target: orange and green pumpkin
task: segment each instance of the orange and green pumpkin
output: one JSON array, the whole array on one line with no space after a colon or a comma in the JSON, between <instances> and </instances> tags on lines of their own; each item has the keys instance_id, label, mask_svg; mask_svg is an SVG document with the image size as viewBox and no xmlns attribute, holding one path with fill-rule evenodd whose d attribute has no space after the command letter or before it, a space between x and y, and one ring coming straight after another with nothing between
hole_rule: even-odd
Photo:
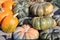
<instances>
[{"instance_id":1,"label":"orange and green pumpkin","mask_svg":"<svg viewBox=\"0 0 60 40\"><path fill-rule=\"evenodd\" d=\"M50 2L43 2L41 3L37 3L31 6L30 8L30 12L34 15L42 16L43 15L48 15L52 13L50 12L52 12L54 7L53 6Z\"/></svg>"},{"instance_id":2,"label":"orange and green pumpkin","mask_svg":"<svg viewBox=\"0 0 60 40\"><path fill-rule=\"evenodd\" d=\"M14 31L16 28L18 24L18 20L17 17L13 17L13 15L8 15L10 16L6 16L3 20L1 24L2 27L1 27L4 32L9 33L14 32Z\"/></svg>"},{"instance_id":3,"label":"orange and green pumpkin","mask_svg":"<svg viewBox=\"0 0 60 40\"><path fill-rule=\"evenodd\" d=\"M14 40L27 40L32 39L30 40L38 39L39 36L39 32L35 29L30 27L30 25L26 24L28 25L24 24L22 27L17 27L17 28L14 32L13 34Z\"/></svg>"},{"instance_id":4,"label":"orange and green pumpkin","mask_svg":"<svg viewBox=\"0 0 60 40\"><path fill-rule=\"evenodd\" d=\"M43 30L47 29L51 27L55 27L56 25L56 21L51 18L53 17L40 17L42 18L38 17L34 17L31 22L32 26L37 29L39 30Z\"/></svg>"}]
</instances>

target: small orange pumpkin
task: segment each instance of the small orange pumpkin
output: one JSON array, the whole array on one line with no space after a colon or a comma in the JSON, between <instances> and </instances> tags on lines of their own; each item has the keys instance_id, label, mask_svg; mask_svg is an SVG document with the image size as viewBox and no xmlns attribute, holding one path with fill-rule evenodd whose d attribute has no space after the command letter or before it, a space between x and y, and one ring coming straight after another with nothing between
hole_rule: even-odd
<instances>
[{"instance_id":1,"label":"small orange pumpkin","mask_svg":"<svg viewBox=\"0 0 60 40\"><path fill-rule=\"evenodd\" d=\"M12 6L15 2L13 0L9 0L5 2L2 4L2 6L5 10L6 9L12 10Z\"/></svg>"},{"instance_id":2,"label":"small orange pumpkin","mask_svg":"<svg viewBox=\"0 0 60 40\"><path fill-rule=\"evenodd\" d=\"M6 1L8 0L0 0L0 5Z\"/></svg>"},{"instance_id":3,"label":"small orange pumpkin","mask_svg":"<svg viewBox=\"0 0 60 40\"><path fill-rule=\"evenodd\" d=\"M1 22L5 17L9 15L13 15L13 12L10 10L3 10L5 11L1 11L0 14L0 24Z\"/></svg>"},{"instance_id":4,"label":"small orange pumpkin","mask_svg":"<svg viewBox=\"0 0 60 40\"><path fill-rule=\"evenodd\" d=\"M18 24L18 20L17 17L12 16L14 15L8 15L10 16L6 16L3 20L1 26L2 26L2 30L7 33L9 33L13 32L16 28Z\"/></svg>"},{"instance_id":5,"label":"small orange pumpkin","mask_svg":"<svg viewBox=\"0 0 60 40\"><path fill-rule=\"evenodd\" d=\"M22 27L18 27L13 34L14 38L14 40L18 40L31 39L38 39L39 35L39 32L35 29L30 27L30 25L28 25L24 24Z\"/></svg>"}]
</instances>

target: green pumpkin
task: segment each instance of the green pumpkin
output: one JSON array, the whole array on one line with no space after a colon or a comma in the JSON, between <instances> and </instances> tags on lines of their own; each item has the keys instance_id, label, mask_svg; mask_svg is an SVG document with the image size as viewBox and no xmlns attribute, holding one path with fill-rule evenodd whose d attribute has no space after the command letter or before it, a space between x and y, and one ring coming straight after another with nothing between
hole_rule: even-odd
<instances>
[{"instance_id":1,"label":"green pumpkin","mask_svg":"<svg viewBox=\"0 0 60 40\"><path fill-rule=\"evenodd\" d=\"M41 32L40 33L40 38L44 40L54 40L58 38L60 38L60 27L54 27L56 28L51 28L43 31Z\"/></svg>"},{"instance_id":2,"label":"green pumpkin","mask_svg":"<svg viewBox=\"0 0 60 40\"><path fill-rule=\"evenodd\" d=\"M33 15L37 15L39 16L46 15L44 16L51 14L53 10L54 7L53 6L50 2L40 2L42 3L37 3L33 5L30 7L30 11Z\"/></svg>"},{"instance_id":3,"label":"green pumpkin","mask_svg":"<svg viewBox=\"0 0 60 40\"><path fill-rule=\"evenodd\" d=\"M17 17L20 18L27 17L29 14L29 4L27 2L23 1L20 1L16 3L13 8L13 12L16 14L17 13L19 13Z\"/></svg>"},{"instance_id":4,"label":"green pumpkin","mask_svg":"<svg viewBox=\"0 0 60 40\"><path fill-rule=\"evenodd\" d=\"M53 25L57 25L53 23L56 22L51 18L53 17L41 17L43 18L38 17L34 17L31 22L32 26L35 28L39 30L43 30L47 29L51 27L53 27Z\"/></svg>"}]
</instances>

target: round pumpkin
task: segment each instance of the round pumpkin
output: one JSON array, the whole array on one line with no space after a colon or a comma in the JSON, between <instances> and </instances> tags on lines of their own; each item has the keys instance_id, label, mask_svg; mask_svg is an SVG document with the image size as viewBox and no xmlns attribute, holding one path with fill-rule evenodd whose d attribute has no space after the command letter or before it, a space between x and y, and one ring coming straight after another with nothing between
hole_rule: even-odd
<instances>
[{"instance_id":1,"label":"round pumpkin","mask_svg":"<svg viewBox=\"0 0 60 40\"><path fill-rule=\"evenodd\" d=\"M0 24L1 22L5 17L9 15L13 15L13 12L10 10L4 10L0 12Z\"/></svg>"},{"instance_id":2,"label":"round pumpkin","mask_svg":"<svg viewBox=\"0 0 60 40\"><path fill-rule=\"evenodd\" d=\"M60 27L56 26L58 27L48 29L41 32L40 33L40 38L46 40L54 40L58 38L60 38Z\"/></svg>"},{"instance_id":3,"label":"round pumpkin","mask_svg":"<svg viewBox=\"0 0 60 40\"><path fill-rule=\"evenodd\" d=\"M3 8L6 9L12 10L12 6L13 6L15 2L12 0L7 0L9 1L5 1L2 5Z\"/></svg>"},{"instance_id":4,"label":"round pumpkin","mask_svg":"<svg viewBox=\"0 0 60 40\"><path fill-rule=\"evenodd\" d=\"M34 17L31 22L32 26L37 29L40 30L44 30L54 26L55 27L56 26L56 22L51 18L53 17L40 17L42 18L38 17Z\"/></svg>"},{"instance_id":5,"label":"round pumpkin","mask_svg":"<svg viewBox=\"0 0 60 40\"><path fill-rule=\"evenodd\" d=\"M2 27L1 27L4 32L9 33L14 32L14 31L16 28L18 24L18 20L17 17L12 16L14 15L8 15L10 16L6 16L3 20L1 24Z\"/></svg>"},{"instance_id":6,"label":"round pumpkin","mask_svg":"<svg viewBox=\"0 0 60 40\"><path fill-rule=\"evenodd\" d=\"M20 14L16 17L21 18L28 16L29 14L29 4L27 2L21 1L23 2L19 2L15 4L13 8L13 11L15 14L18 13Z\"/></svg>"},{"instance_id":7,"label":"round pumpkin","mask_svg":"<svg viewBox=\"0 0 60 40\"><path fill-rule=\"evenodd\" d=\"M31 40L35 39L38 39L39 35L38 31L37 30L30 27L30 25L26 24L28 25L24 24L22 27L18 27L14 32L13 34L14 40L23 40L28 39L26 40L33 39Z\"/></svg>"},{"instance_id":8,"label":"round pumpkin","mask_svg":"<svg viewBox=\"0 0 60 40\"><path fill-rule=\"evenodd\" d=\"M30 8L30 12L34 15L42 16L43 15L48 15L52 13L50 12L52 12L54 7L53 6L50 2L43 2L41 3L37 3L31 6Z\"/></svg>"}]
</instances>

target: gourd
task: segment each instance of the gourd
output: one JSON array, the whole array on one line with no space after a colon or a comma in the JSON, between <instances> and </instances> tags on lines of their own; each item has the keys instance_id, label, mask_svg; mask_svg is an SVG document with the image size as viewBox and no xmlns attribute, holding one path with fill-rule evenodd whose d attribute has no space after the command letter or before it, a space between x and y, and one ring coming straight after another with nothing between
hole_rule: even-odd
<instances>
[{"instance_id":1,"label":"gourd","mask_svg":"<svg viewBox=\"0 0 60 40\"><path fill-rule=\"evenodd\" d=\"M48 29L41 32L40 34L40 38L46 40L54 40L58 38L60 38L60 27L58 25L57 27Z\"/></svg>"},{"instance_id":2,"label":"gourd","mask_svg":"<svg viewBox=\"0 0 60 40\"><path fill-rule=\"evenodd\" d=\"M31 22L31 23L33 27L34 28L38 30L43 30L47 29L51 27L55 27L56 25L56 21L51 17L34 17Z\"/></svg>"},{"instance_id":3,"label":"gourd","mask_svg":"<svg viewBox=\"0 0 60 40\"><path fill-rule=\"evenodd\" d=\"M38 31L35 29L30 27L30 25L26 24L25 24L21 27L17 27L17 28L14 32L13 34L14 40L27 40L32 39L30 40L37 39L38 39L39 35ZM34 32L34 33L33 34L33 32Z\"/></svg>"},{"instance_id":4,"label":"gourd","mask_svg":"<svg viewBox=\"0 0 60 40\"><path fill-rule=\"evenodd\" d=\"M18 18L15 16L17 15L16 13L13 17L13 15L6 16L1 23L2 28L1 26L1 28L4 32L9 33L15 32L14 31L16 28L18 24Z\"/></svg>"},{"instance_id":5,"label":"gourd","mask_svg":"<svg viewBox=\"0 0 60 40\"><path fill-rule=\"evenodd\" d=\"M20 18L27 17L29 14L29 4L27 2L23 1L19 1L19 2L15 4L13 8L13 11L15 14L18 13L20 14L16 17Z\"/></svg>"},{"instance_id":6,"label":"gourd","mask_svg":"<svg viewBox=\"0 0 60 40\"><path fill-rule=\"evenodd\" d=\"M49 2L43 2L41 3L37 3L33 5L30 7L30 12L34 15L41 16L45 15L44 16L51 14L54 8L54 6Z\"/></svg>"},{"instance_id":7,"label":"gourd","mask_svg":"<svg viewBox=\"0 0 60 40\"><path fill-rule=\"evenodd\" d=\"M2 5L2 6L6 11L6 9L11 10L12 10L12 6L16 3L12 0L7 0L9 1L5 1Z\"/></svg>"}]
</instances>

